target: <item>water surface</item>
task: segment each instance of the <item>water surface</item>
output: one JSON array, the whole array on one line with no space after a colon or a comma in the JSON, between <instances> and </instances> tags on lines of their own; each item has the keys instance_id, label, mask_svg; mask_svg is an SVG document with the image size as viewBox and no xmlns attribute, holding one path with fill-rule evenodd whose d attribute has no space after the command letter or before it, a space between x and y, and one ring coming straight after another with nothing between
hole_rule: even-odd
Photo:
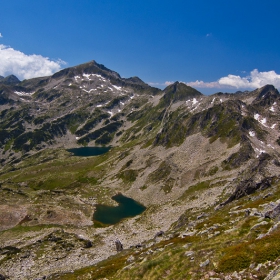
<instances>
[{"instance_id":1,"label":"water surface","mask_svg":"<svg viewBox=\"0 0 280 280\"><path fill-rule=\"evenodd\" d=\"M116 201L118 204L118 206L111 206L99 204L96 205L96 209L93 216L93 220L106 225L110 225L118 223L120 221L125 218L132 217L133 217L142 213L142 212L147 208L136 201L130 198L124 196L120 193L116 195L111 198Z\"/></svg>"},{"instance_id":2,"label":"water surface","mask_svg":"<svg viewBox=\"0 0 280 280\"><path fill-rule=\"evenodd\" d=\"M79 156L83 157L94 156L101 155L107 152L112 148L110 147L81 147L77 148L67 149L67 151L74 154L74 156Z\"/></svg>"}]
</instances>

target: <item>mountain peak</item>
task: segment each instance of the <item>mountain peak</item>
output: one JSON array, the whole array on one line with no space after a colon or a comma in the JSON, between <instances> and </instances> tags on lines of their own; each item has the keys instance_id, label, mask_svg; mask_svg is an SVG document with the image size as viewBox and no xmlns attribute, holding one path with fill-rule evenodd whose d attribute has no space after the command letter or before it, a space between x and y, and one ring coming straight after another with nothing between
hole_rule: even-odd
<instances>
[{"instance_id":1,"label":"mountain peak","mask_svg":"<svg viewBox=\"0 0 280 280\"><path fill-rule=\"evenodd\" d=\"M63 76L67 76L72 78L75 76L83 74L98 74L105 77L111 77L115 79L119 79L121 78L119 74L118 73L107 68L102 64L97 63L97 62L93 60L88 62L77 66L66 68L52 75L52 78L57 79Z\"/></svg>"},{"instance_id":2,"label":"mountain peak","mask_svg":"<svg viewBox=\"0 0 280 280\"><path fill-rule=\"evenodd\" d=\"M279 95L279 93L277 89L272 85L268 84L269 85L266 85L258 89L257 90L258 94L258 98L261 98L267 94Z\"/></svg>"},{"instance_id":3,"label":"mountain peak","mask_svg":"<svg viewBox=\"0 0 280 280\"><path fill-rule=\"evenodd\" d=\"M164 93L163 100L165 100L165 102L169 103L172 101L174 102L179 101L183 101L187 100L191 98L202 96L202 93L193 88L189 86L184 83L176 81L176 82L168 86L164 89Z\"/></svg>"},{"instance_id":4,"label":"mountain peak","mask_svg":"<svg viewBox=\"0 0 280 280\"><path fill-rule=\"evenodd\" d=\"M13 85L18 83L21 81L14 75L10 75L6 77L5 78L1 76L0 77L0 83L8 85Z\"/></svg>"},{"instance_id":5,"label":"mountain peak","mask_svg":"<svg viewBox=\"0 0 280 280\"><path fill-rule=\"evenodd\" d=\"M145 85L146 85L146 83L142 81L139 77L135 76L133 77L128 78L125 80L133 83L135 83Z\"/></svg>"}]
</instances>

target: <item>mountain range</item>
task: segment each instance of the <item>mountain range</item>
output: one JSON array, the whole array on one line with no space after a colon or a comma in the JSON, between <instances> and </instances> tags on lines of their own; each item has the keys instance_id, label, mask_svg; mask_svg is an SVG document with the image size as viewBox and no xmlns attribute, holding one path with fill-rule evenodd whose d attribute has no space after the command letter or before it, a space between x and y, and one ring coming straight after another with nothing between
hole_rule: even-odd
<instances>
[{"instance_id":1,"label":"mountain range","mask_svg":"<svg viewBox=\"0 0 280 280\"><path fill-rule=\"evenodd\" d=\"M279 176L280 172L280 94L274 86L270 85L251 91L205 95L181 82L176 82L161 90L150 86L137 77L126 78L98 63L92 61L75 67L64 69L51 76L20 81L14 76L0 77L0 202L0 276L9 279L238 279L278 279L280 259L280 230L279 226L280 208ZM132 198L147 208L142 214L122 220L116 224L108 226L93 220L97 205L116 205L111 197L118 193ZM106 154L90 157L76 157L67 149L92 146L112 147ZM118 237L124 248L120 253L116 251L114 242Z\"/></svg>"}]
</instances>

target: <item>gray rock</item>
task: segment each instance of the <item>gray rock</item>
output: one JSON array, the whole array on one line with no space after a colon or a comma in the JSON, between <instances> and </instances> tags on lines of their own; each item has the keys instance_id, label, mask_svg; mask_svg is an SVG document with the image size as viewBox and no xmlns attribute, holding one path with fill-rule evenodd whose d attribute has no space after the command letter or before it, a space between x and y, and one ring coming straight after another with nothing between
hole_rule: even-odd
<instances>
[{"instance_id":1,"label":"gray rock","mask_svg":"<svg viewBox=\"0 0 280 280\"><path fill-rule=\"evenodd\" d=\"M261 226L266 225L269 223L265 221L263 221L261 222L256 224L250 229L251 231Z\"/></svg>"},{"instance_id":2,"label":"gray rock","mask_svg":"<svg viewBox=\"0 0 280 280\"><path fill-rule=\"evenodd\" d=\"M277 266L275 269L270 272L264 280L279 280L280 278L280 266Z\"/></svg>"},{"instance_id":3,"label":"gray rock","mask_svg":"<svg viewBox=\"0 0 280 280\"><path fill-rule=\"evenodd\" d=\"M207 260L201 263L200 264L201 269L202 268L208 266L210 264L210 260L208 258Z\"/></svg>"},{"instance_id":4,"label":"gray rock","mask_svg":"<svg viewBox=\"0 0 280 280\"><path fill-rule=\"evenodd\" d=\"M90 240L86 240L84 244L83 248L91 248L93 246L91 241Z\"/></svg>"},{"instance_id":5,"label":"gray rock","mask_svg":"<svg viewBox=\"0 0 280 280\"><path fill-rule=\"evenodd\" d=\"M21 257L22 258L29 258L31 254L31 252L30 251L26 251L26 253L25 251Z\"/></svg>"},{"instance_id":6,"label":"gray rock","mask_svg":"<svg viewBox=\"0 0 280 280\"><path fill-rule=\"evenodd\" d=\"M127 262L133 262L135 259L136 258L132 255L128 257Z\"/></svg>"},{"instance_id":7,"label":"gray rock","mask_svg":"<svg viewBox=\"0 0 280 280\"><path fill-rule=\"evenodd\" d=\"M121 252L123 250L123 246L121 242L117 239L115 242L116 246L116 248L117 252Z\"/></svg>"},{"instance_id":8,"label":"gray rock","mask_svg":"<svg viewBox=\"0 0 280 280\"><path fill-rule=\"evenodd\" d=\"M195 255L194 254L194 252L192 251L186 251L184 255L188 257Z\"/></svg>"},{"instance_id":9,"label":"gray rock","mask_svg":"<svg viewBox=\"0 0 280 280\"><path fill-rule=\"evenodd\" d=\"M251 211L248 209L246 209L245 212L245 217L248 217L250 215Z\"/></svg>"},{"instance_id":10,"label":"gray rock","mask_svg":"<svg viewBox=\"0 0 280 280\"><path fill-rule=\"evenodd\" d=\"M265 218L273 219L277 219L275 218L279 219L280 215L280 204L278 204L274 209L265 213Z\"/></svg>"},{"instance_id":11,"label":"gray rock","mask_svg":"<svg viewBox=\"0 0 280 280\"><path fill-rule=\"evenodd\" d=\"M155 234L154 238L161 237L164 235L164 231L160 231Z\"/></svg>"}]
</instances>

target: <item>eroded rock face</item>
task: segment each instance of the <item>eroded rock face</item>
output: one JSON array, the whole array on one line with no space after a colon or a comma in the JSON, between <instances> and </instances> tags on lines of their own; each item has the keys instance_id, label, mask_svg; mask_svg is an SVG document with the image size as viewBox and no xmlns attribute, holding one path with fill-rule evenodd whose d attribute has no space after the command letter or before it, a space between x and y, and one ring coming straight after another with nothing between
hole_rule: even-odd
<instances>
[{"instance_id":1,"label":"eroded rock face","mask_svg":"<svg viewBox=\"0 0 280 280\"><path fill-rule=\"evenodd\" d=\"M256 190L261 189L263 190L271 186L273 179L276 179L274 178L265 178L265 179L258 183L251 179L244 181L241 182L238 186L235 191L226 202L223 203L223 205L225 205L235 200L247 195L254 193Z\"/></svg>"},{"instance_id":2,"label":"eroded rock face","mask_svg":"<svg viewBox=\"0 0 280 280\"><path fill-rule=\"evenodd\" d=\"M262 153L259 158L255 159L249 167L241 175L240 173L240 178L244 178L237 185L235 190L233 193L222 205L225 205L233 201L245 196L253 193L259 190L264 190L268 188L273 184L279 180L277 176L268 176L268 172L267 169L271 168L272 165L277 166L274 159L270 155L266 153Z\"/></svg>"},{"instance_id":3,"label":"eroded rock face","mask_svg":"<svg viewBox=\"0 0 280 280\"><path fill-rule=\"evenodd\" d=\"M272 210L265 213L265 216L266 218L275 219L279 220L280 218L280 204L277 205L279 206L277 206Z\"/></svg>"}]
</instances>

